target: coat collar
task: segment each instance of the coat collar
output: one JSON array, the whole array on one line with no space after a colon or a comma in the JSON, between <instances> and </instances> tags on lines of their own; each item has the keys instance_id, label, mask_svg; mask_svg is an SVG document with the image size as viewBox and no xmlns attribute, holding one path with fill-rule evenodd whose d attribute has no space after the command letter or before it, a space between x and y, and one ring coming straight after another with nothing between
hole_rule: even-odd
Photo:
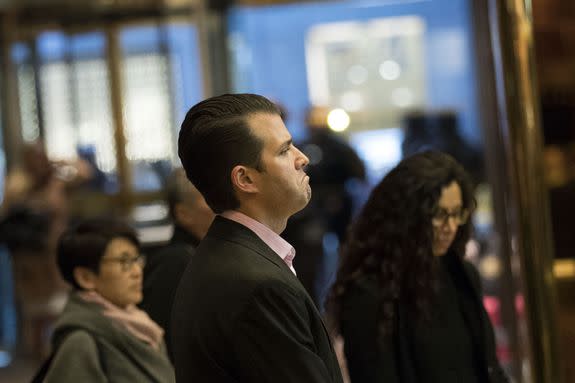
<instances>
[{"instance_id":1,"label":"coat collar","mask_svg":"<svg viewBox=\"0 0 575 383\"><path fill-rule=\"evenodd\" d=\"M293 277L297 279L286 263L282 260L280 256L276 253L262 240L252 231L243 225L225 218L218 215L215 218L213 223L210 227L206 236L206 239L211 238L233 242L248 248L264 257L265 258L281 269L287 272Z\"/></svg>"}]
</instances>

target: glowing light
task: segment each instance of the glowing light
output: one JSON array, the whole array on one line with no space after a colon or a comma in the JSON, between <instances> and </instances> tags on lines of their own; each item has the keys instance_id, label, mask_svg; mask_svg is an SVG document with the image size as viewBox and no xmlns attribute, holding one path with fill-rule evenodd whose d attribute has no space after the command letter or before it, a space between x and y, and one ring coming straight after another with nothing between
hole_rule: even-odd
<instances>
[{"instance_id":1,"label":"glowing light","mask_svg":"<svg viewBox=\"0 0 575 383\"><path fill-rule=\"evenodd\" d=\"M382 78L386 80L395 80L400 77L401 73L401 67L396 61L392 60L386 60L381 64L379 68L379 72Z\"/></svg>"},{"instance_id":2,"label":"glowing light","mask_svg":"<svg viewBox=\"0 0 575 383\"><path fill-rule=\"evenodd\" d=\"M327 118L328 125L333 131L340 132L345 131L349 126L351 121L350 117L346 111L342 109L335 109L330 111Z\"/></svg>"},{"instance_id":3,"label":"glowing light","mask_svg":"<svg viewBox=\"0 0 575 383\"><path fill-rule=\"evenodd\" d=\"M560 259L554 261L553 270L554 277L559 279L566 278L571 278L575 277L575 262L570 259Z\"/></svg>"}]
</instances>

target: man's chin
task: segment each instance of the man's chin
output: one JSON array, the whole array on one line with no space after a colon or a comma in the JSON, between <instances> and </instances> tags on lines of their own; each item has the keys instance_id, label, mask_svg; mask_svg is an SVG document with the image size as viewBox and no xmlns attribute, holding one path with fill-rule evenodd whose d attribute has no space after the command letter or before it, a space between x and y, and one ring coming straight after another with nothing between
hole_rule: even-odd
<instances>
[{"instance_id":1,"label":"man's chin","mask_svg":"<svg viewBox=\"0 0 575 383\"><path fill-rule=\"evenodd\" d=\"M309 203L311 199L311 193L310 193L303 196L297 209L295 209L295 210L292 215L293 215L304 209Z\"/></svg>"}]
</instances>

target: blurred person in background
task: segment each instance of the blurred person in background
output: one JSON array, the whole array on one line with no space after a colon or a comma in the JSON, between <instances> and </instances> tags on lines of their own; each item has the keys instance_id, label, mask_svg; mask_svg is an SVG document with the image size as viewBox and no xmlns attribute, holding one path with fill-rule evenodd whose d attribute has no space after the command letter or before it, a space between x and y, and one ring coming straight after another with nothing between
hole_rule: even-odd
<instances>
[{"instance_id":1,"label":"blurred person in background","mask_svg":"<svg viewBox=\"0 0 575 383\"><path fill-rule=\"evenodd\" d=\"M169 321L174 298L180 278L201 239L205 236L215 216L200 193L188 180L183 169L179 168L174 170L168 180L166 187L168 207L170 216L173 222L174 229L172 237L169 243L148 255L144 275L144 297L140 307L157 323L166 331L166 342L171 356L171 349Z\"/></svg>"},{"instance_id":2,"label":"blurred person in background","mask_svg":"<svg viewBox=\"0 0 575 383\"><path fill-rule=\"evenodd\" d=\"M45 383L108 382L175 382L174 372L166 353L162 329L143 311L135 306L142 300L142 284L145 259L140 253L140 245L135 233L130 227L119 221L104 219L82 221L60 237L57 253L57 262L61 275L73 288L65 308L57 322L52 337L53 354L40 370L36 379Z\"/></svg>"},{"instance_id":3,"label":"blurred person in background","mask_svg":"<svg viewBox=\"0 0 575 383\"><path fill-rule=\"evenodd\" d=\"M114 192L113 183L109 178L104 171L102 171L98 165L98 158L96 149L94 145L87 144L85 145L77 145L76 152L80 163L86 164L90 169L90 177L86 181L82 183L82 188L88 190L99 192L105 192L109 193Z\"/></svg>"},{"instance_id":4,"label":"blurred person in background","mask_svg":"<svg viewBox=\"0 0 575 383\"><path fill-rule=\"evenodd\" d=\"M298 145L310 161L305 171L310 175L310 185L313 190L311 201L306 207L291 218L282 236L295 247L300 255L294 260L300 280L321 311L325 295L335 275L337 265L338 247L343 240L348 226L352 219L355 202L351 188L366 180L366 171L363 162L351 146L329 128L327 120L330 110L326 107L313 106L308 109L305 120L308 136L307 140Z\"/></svg>"},{"instance_id":5,"label":"blurred person in background","mask_svg":"<svg viewBox=\"0 0 575 383\"><path fill-rule=\"evenodd\" d=\"M496 357L493 329L483 305L479 274L472 265L463 259L465 246L470 236L470 215L474 208L472 185L468 175L453 158L440 152L427 151L404 159L376 186L350 231L350 235L343 248L336 281L331 290L327 304L330 325L335 332L343 336L345 354L352 383L435 382L452 383L504 383L508 381Z\"/></svg>"},{"instance_id":6,"label":"blurred person in background","mask_svg":"<svg viewBox=\"0 0 575 383\"><path fill-rule=\"evenodd\" d=\"M81 160L71 162L51 161L48 157L41 142L26 143L22 149L21 165L9 171L6 178L4 196L0 210L0 241L6 245L12 258L16 300L21 326L20 333L22 337L20 344L22 353L39 356L46 352L48 339L44 336L48 331L52 322L61 309L65 299L66 284L61 280L56 267L55 250L57 239L66 227L68 218L68 192L72 186L77 186L91 177L91 167Z\"/></svg>"},{"instance_id":7,"label":"blurred person in background","mask_svg":"<svg viewBox=\"0 0 575 383\"><path fill-rule=\"evenodd\" d=\"M366 178L366 170L363 162L351 146L329 128L328 122L329 108L314 106L309 109L306 116L306 125L309 136L308 140L301 144L302 150L308 157L310 162L306 170L310 176L310 184L314 191L311 203L319 208L327 227L327 231L335 234L339 242L343 241L348 226L352 218L354 203L352 194L349 189L352 181L364 182Z\"/></svg>"},{"instance_id":8,"label":"blurred person in background","mask_svg":"<svg viewBox=\"0 0 575 383\"><path fill-rule=\"evenodd\" d=\"M402 118L402 125L404 132L404 139L402 143L402 154L404 158L426 150L436 150L449 154L464 167L469 174L474 185L485 182L485 170L481 151L471 144L462 135L457 112L453 110L416 110L408 113Z\"/></svg>"},{"instance_id":9,"label":"blurred person in background","mask_svg":"<svg viewBox=\"0 0 575 383\"><path fill-rule=\"evenodd\" d=\"M296 254L292 246L278 235L285 229L289 217L304 208L311 198L311 190L305 168L309 159L294 146L276 105L264 97L253 94L225 94L199 102L188 111L179 133L178 152L188 178L200 191L217 216L189 263L180 281L172 313L172 337L177 379L183 382L198 381L214 383L233 382L273 382L340 383L342 379L335 354L320 314L297 277L292 261Z\"/></svg>"}]
</instances>

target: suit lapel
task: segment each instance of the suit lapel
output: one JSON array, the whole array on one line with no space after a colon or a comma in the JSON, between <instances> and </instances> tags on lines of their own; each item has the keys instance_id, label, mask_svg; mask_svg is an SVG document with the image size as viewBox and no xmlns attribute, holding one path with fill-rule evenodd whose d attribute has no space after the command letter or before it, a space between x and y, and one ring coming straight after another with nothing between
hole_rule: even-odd
<instances>
[{"instance_id":1,"label":"suit lapel","mask_svg":"<svg viewBox=\"0 0 575 383\"><path fill-rule=\"evenodd\" d=\"M257 253L281 269L285 272L289 273L294 279L299 281L287 265L278 254L273 251L269 246L252 231L243 225L217 215L214 221L208 232L207 237L216 237L218 239L236 243L248 248Z\"/></svg>"},{"instance_id":2,"label":"suit lapel","mask_svg":"<svg viewBox=\"0 0 575 383\"><path fill-rule=\"evenodd\" d=\"M233 242L248 248L257 253L278 267L288 278L306 297L320 322L331 349L334 350L329 333L323 321L320 313L313 301L297 277L277 253L276 253L262 240L252 231L246 227L234 221L216 215L216 217L206 236L228 241Z\"/></svg>"}]
</instances>

